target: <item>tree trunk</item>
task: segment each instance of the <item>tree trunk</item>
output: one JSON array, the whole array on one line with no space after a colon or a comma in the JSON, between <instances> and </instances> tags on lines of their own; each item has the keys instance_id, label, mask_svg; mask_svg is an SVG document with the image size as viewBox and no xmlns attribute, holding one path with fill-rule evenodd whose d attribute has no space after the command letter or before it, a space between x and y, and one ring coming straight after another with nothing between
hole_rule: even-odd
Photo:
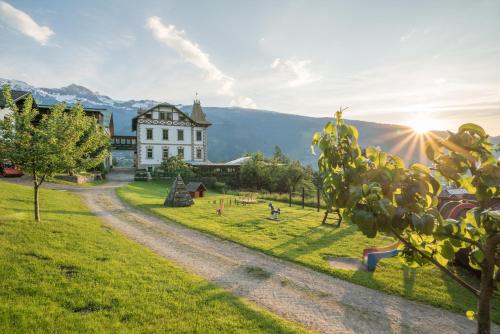
<instances>
[{"instance_id":1,"label":"tree trunk","mask_svg":"<svg viewBox=\"0 0 500 334\"><path fill-rule=\"evenodd\" d=\"M480 293L478 301L477 314L478 327L476 332L479 334L491 334L491 321L490 317L491 309L491 301L494 291L495 282L494 277L495 252L496 244L493 240L488 239L484 248L484 254L485 258L482 265L480 288Z\"/></svg>"},{"instance_id":2,"label":"tree trunk","mask_svg":"<svg viewBox=\"0 0 500 334\"><path fill-rule=\"evenodd\" d=\"M302 209L304 209L305 205L305 190L303 186L302 191Z\"/></svg>"},{"instance_id":3,"label":"tree trunk","mask_svg":"<svg viewBox=\"0 0 500 334\"><path fill-rule=\"evenodd\" d=\"M317 212L320 212L320 192L318 188L317 191Z\"/></svg>"},{"instance_id":4,"label":"tree trunk","mask_svg":"<svg viewBox=\"0 0 500 334\"><path fill-rule=\"evenodd\" d=\"M35 183L34 188L34 208L35 220L36 222L40 222L39 203L39 185Z\"/></svg>"}]
</instances>

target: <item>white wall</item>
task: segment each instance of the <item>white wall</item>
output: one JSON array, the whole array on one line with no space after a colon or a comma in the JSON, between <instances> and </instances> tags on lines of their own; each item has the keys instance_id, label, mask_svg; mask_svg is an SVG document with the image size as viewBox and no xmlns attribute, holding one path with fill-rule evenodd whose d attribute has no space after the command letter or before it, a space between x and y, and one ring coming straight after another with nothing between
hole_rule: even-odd
<instances>
[{"instance_id":1,"label":"white wall","mask_svg":"<svg viewBox=\"0 0 500 334\"><path fill-rule=\"evenodd\" d=\"M0 120L3 120L4 119L6 115L7 115L12 111L8 108L0 108Z\"/></svg>"},{"instance_id":2,"label":"white wall","mask_svg":"<svg viewBox=\"0 0 500 334\"><path fill-rule=\"evenodd\" d=\"M138 121L137 126L138 147L137 158L137 168L145 168L151 166L157 166L161 164L163 160L163 147L169 147L169 156L177 156L179 147L184 147L184 160L189 161L195 160L200 161L207 159L206 145L207 135L207 129L203 127L177 126L158 124L144 124ZM153 159L147 159L147 148L153 148ZM182 141L178 140L177 131L184 130L184 138ZM152 120L159 120L159 112L155 110L152 113ZM153 133L153 139L147 139L147 129L152 129ZM168 140L163 140L163 129L169 130ZM202 155L200 159L196 158L196 148L202 149ZM200 141L196 139L196 131L202 131L202 137ZM171 107L161 107L161 110L165 112L173 110ZM174 111L173 116L174 121L179 119L179 113Z\"/></svg>"},{"instance_id":3,"label":"white wall","mask_svg":"<svg viewBox=\"0 0 500 334\"><path fill-rule=\"evenodd\" d=\"M140 142L144 144L164 144L187 145L191 145L191 127L183 126L172 126L160 125L142 124L138 124L138 130ZM184 132L184 140L182 141L177 140L177 130L181 128ZM147 128L153 129L153 139L148 141L147 137ZM169 137L168 141L163 140L163 129L169 129Z\"/></svg>"}]
</instances>

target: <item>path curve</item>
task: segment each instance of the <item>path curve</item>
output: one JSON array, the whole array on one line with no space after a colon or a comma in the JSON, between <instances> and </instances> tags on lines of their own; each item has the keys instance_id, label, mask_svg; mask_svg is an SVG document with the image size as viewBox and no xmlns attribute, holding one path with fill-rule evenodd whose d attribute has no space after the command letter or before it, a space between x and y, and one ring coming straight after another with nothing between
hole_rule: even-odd
<instances>
[{"instance_id":1,"label":"path curve","mask_svg":"<svg viewBox=\"0 0 500 334\"><path fill-rule=\"evenodd\" d=\"M189 271L193 272L271 311L321 333L474 333L476 324L461 315L416 302L406 300L397 296L393 296L344 281L299 265L278 259L240 245L211 236L142 212L127 205L118 198L115 192L120 183L114 183L107 186L87 189L81 192L89 208L111 226L163 256L179 264ZM499 332L499 327L494 325L493 332Z\"/></svg>"},{"instance_id":2,"label":"path curve","mask_svg":"<svg viewBox=\"0 0 500 334\"><path fill-rule=\"evenodd\" d=\"M179 264L187 270L193 272L242 297L281 316L320 333L398 333L402 334L413 333L475 333L477 324L458 314L353 284L293 263L275 258L245 247L183 226L140 211L122 202L116 195L116 189L127 183L117 181L94 187L76 187L46 184L46 187L77 192L83 197L90 210L115 229L151 249L160 255ZM500 333L500 327L492 323L492 333Z\"/></svg>"}]
</instances>

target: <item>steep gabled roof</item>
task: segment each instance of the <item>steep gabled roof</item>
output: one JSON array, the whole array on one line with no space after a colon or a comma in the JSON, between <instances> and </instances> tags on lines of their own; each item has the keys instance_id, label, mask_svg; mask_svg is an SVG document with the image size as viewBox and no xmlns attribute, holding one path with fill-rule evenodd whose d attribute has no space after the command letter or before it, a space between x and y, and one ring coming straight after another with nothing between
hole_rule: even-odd
<instances>
[{"instance_id":1,"label":"steep gabled roof","mask_svg":"<svg viewBox=\"0 0 500 334\"><path fill-rule=\"evenodd\" d=\"M137 125L137 119L146 114L161 106L165 106L173 108L177 112L183 115L189 120L194 123L200 125L209 125L209 123L200 123L193 119L191 116L177 108L176 106L166 102L164 102L155 105L148 109L140 113L133 118L132 119L132 131L136 131Z\"/></svg>"},{"instance_id":2,"label":"steep gabled roof","mask_svg":"<svg viewBox=\"0 0 500 334\"><path fill-rule=\"evenodd\" d=\"M207 190L203 183L199 182L189 182L186 186L186 188L188 192L205 191Z\"/></svg>"}]
</instances>

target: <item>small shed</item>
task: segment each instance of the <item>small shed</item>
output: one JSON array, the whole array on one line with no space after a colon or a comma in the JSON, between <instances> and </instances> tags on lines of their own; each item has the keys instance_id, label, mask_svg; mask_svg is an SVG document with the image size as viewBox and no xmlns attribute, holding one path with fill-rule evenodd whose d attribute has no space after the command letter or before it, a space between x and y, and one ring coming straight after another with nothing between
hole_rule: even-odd
<instances>
[{"instance_id":1,"label":"small shed","mask_svg":"<svg viewBox=\"0 0 500 334\"><path fill-rule=\"evenodd\" d=\"M186 186L187 190L191 196L192 198L203 197L204 197L204 194L207 189L206 188L201 182L189 182Z\"/></svg>"}]
</instances>

